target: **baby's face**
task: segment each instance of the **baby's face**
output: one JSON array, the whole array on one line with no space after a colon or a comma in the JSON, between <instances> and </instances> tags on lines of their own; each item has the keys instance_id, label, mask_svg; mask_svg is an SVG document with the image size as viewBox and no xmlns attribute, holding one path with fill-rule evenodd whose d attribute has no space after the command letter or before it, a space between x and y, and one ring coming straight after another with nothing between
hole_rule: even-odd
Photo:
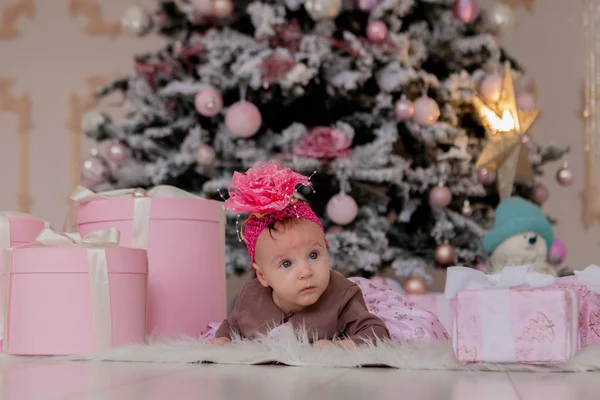
<instances>
[{"instance_id":1,"label":"baby's face","mask_svg":"<svg viewBox=\"0 0 600 400\"><path fill-rule=\"evenodd\" d=\"M256 241L255 264L259 281L266 287L270 286L273 290L273 299L276 305L285 312L295 312L316 303L327 287L330 275L328 254L322 229L316 223L303 219L298 219L286 224L277 224L276 229L270 232L265 228Z\"/></svg>"}]
</instances>

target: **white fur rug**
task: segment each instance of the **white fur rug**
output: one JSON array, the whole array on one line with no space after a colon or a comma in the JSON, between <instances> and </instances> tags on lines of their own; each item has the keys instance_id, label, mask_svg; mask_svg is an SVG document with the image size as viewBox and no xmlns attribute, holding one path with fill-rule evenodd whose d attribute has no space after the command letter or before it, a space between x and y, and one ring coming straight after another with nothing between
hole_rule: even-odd
<instances>
[{"instance_id":1,"label":"white fur rug","mask_svg":"<svg viewBox=\"0 0 600 400\"><path fill-rule=\"evenodd\" d=\"M286 330L282 329L274 336L264 337L252 342L235 340L224 347L206 345L201 341L190 339L183 339L175 341L155 341L147 345L129 346L93 354L65 357L50 357L52 361L62 360L77 361L109 361L159 363L209 363L251 365L273 363L294 366L337 367L344 368L367 367L388 367L407 370L455 370L557 372L578 372L600 370L600 346L588 346L567 364L545 366L510 364L463 364L456 361L450 341L426 346L420 346L380 343L376 346L366 346L348 350L337 348L318 349L309 344L305 336L297 337L291 328Z\"/></svg>"}]
</instances>

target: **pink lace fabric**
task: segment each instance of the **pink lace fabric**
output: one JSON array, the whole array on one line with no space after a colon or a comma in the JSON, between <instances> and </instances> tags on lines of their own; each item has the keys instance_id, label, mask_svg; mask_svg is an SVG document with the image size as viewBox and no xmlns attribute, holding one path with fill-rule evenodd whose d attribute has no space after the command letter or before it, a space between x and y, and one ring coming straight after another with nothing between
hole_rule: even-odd
<instances>
[{"instance_id":1,"label":"pink lace fabric","mask_svg":"<svg viewBox=\"0 0 600 400\"><path fill-rule=\"evenodd\" d=\"M450 339L447 331L434 314L418 307L411 301L407 300L397 292L387 286L379 284L365 278L353 277L349 279L360 287L369 311L383 320L390 333L392 341L403 343L430 343ZM222 322L213 322L208 325L201 337L205 340L211 340L215 335Z\"/></svg>"},{"instance_id":2,"label":"pink lace fabric","mask_svg":"<svg viewBox=\"0 0 600 400\"><path fill-rule=\"evenodd\" d=\"M267 226L276 221L280 221L289 218L302 218L314 222L324 231L324 229L319 219L310 207L306 204L300 201L298 201L289 205L281 211L272 212L262 216L251 215L243 226L242 234L252 263L254 263L255 249L257 239L260 234Z\"/></svg>"},{"instance_id":3,"label":"pink lace fabric","mask_svg":"<svg viewBox=\"0 0 600 400\"><path fill-rule=\"evenodd\" d=\"M418 307L412 301L405 299L402 295L385 285L380 284L364 278L352 277L348 279L357 284L362 292L369 312L379 317L386 325L393 341L404 343L430 343L449 339L448 332L434 314Z\"/></svg>"}]
</instances>

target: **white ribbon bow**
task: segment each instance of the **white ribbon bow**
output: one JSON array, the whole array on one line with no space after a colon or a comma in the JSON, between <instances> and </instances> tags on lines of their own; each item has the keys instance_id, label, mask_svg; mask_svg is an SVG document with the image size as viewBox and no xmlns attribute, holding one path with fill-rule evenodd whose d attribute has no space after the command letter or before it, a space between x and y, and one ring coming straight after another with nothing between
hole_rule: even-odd
<instances>
[{"instance_id":1,"label":"white ribbon bow","mask_svg":"<svg viewBox=\"0 0 600 400\"><path fill-rule=\"evenodd\" d=\"M534 288L551 286L556 282L556 278L551 275L535 272L531 270L531 265L523 265L525 266L508 267L504 268L500 273L488 275L481 271L465 267L451 267L447 269L447 277L445 291L445 297L450 299L454 298L459 291L472 290L492 290L522 287Z\"/></svg>"},{"instance_id":2,"label":"white ribbon bow","mask_svg":"<svg viewBox=\"0 0 600 400\"><path fill-rule=\"evenodd\" d=\"M110 303L110 292L105 248L110 247L118 247L120 235L118 229L112 228L93 232L82 238L78 233L59 233L50 228L45 228L37 237L35 242L14 248L8 248L5 254L6 258L5 266L4 283L5 292L3 298L2 312L4 316L8 315L10 296L10 277L12 258L12 254L15 249L21 249L33 247L57 247L62 246L86 248L88 261L91 288L92 306L96 344L99 349L109 348L112 343L112 327ZM3 323L4 330L3 351L8 352L8 320L5 316Z\"/></svg>"},{"instance_id":3,"label":"white ribbon bow","mask_svg":"<svg viewBox=\"0 0 600 400\"><path fill-rule=\"evenodd\" d=\"M0 213L0 250L10 247L10 218L32 219L33 220L38 218L29 214L13 211L6 211ZM47 222L43 221L45 223L45 227L48 228L49 224Z\"/></svg>"},{"instance_id":4,"label":"white ribbon bow","mask_svg":"<svg viewBox=\"0 0 600 400\"><path fill-rule=\"evenodd\" d=\"M132 229L132 242L131 246L135 248L147 249L150 217L151 198L187 198L200 199L200 197L173 186L161 185L153 188L148 191L138 188L121 189L96 193L86 188L79 186L75 189L70 198L74 204L69 212L65 223L64 230L68 232L76 232L78 229L78 221L79 205L94 200L130 197L134 197L134 207Z\"/></svg>"},{"instance_id":5,"label":"white ribbon bow","mask_svg":"<svg viewBox=\"0 0 600 400\"><path fill-rule=\"evenodd\" d=\"M573 271L576 277L576 281L580 284L585 286L591 292L598 294L600 294L600 266L595 265L591 265L581 271Z\"/></svg>"}]
</instances>

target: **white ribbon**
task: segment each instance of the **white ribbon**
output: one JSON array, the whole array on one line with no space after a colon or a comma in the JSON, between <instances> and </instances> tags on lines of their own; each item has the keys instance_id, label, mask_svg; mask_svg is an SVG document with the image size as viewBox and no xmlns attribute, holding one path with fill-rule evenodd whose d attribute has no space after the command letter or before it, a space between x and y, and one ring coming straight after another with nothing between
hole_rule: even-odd
<instances>
[{"instance_id":1,"label":"white ribbon","mask_svg":"<svg viewBox=\"0 0 600 400\"><path fill-rule=\"evenodd\" d=\"M115 190L96 193L84 187L78 186L72 194L70 198L74 204L72 206L66 221L64 230L70 232L76 232L77 230L79 205L93 200L123 198L130 197L134 197L134 207L132 227L132 247L136 248L147 249L150 218L151 198L191 198L200 199L200 197L173 186L161 185L153 188L148 191L132 188Z\"/></svg>"},{"instance_id":2,"label":"white ribbon","mask_svg":"<svg viewBox=\"0 0 600 400\"><path fill-rule=\"evenodd\" d=\"M598 294L600 294L600 266L594 265L590 265L585 269L581 271L573 271L576 277L576 281L580 284L585 286L591 292Z\"/></svg>"},{"instance_id":3,"label":"white ribbon","mask_svg":"<svg viewBox=\"0 0 600 400\"><path fill-rule=\"evenodd\" d=\"M118 247L120 235L118 229L112 228L93 232L82 238L78 233L58 233L50 228L46 228L38 236L34 242L13 248L7 248L4 281L5 292L1 309L5 317L3 322L5 335L3 342L3 348L6 353L8 349L8 316L10 296L10 275L13 250L34 247L57 247L61 246L86 248L89 269L95 337L96 343L99 350L110 348L112 341L112 327L110 303L110 294L107 262L105 248L110 247Z\"/></svg>"},{"instance_id":4,"label":"white ribbon","mask_svg":"<svg viewBox=\"0 0 600 400\"><path fill-rule=\"evenodd\" d=\"M450 299L454 298L459 291L470 290L485 290L504 289L520 287L533 288L545 287L553 285L557 279L553 276L532 271L530 265L510 267L504 268L501 272L489 275L475 269L464 267L451 267L447 269L447 277L445 291L445 296Z\"/></svg>"}]
</instances>

